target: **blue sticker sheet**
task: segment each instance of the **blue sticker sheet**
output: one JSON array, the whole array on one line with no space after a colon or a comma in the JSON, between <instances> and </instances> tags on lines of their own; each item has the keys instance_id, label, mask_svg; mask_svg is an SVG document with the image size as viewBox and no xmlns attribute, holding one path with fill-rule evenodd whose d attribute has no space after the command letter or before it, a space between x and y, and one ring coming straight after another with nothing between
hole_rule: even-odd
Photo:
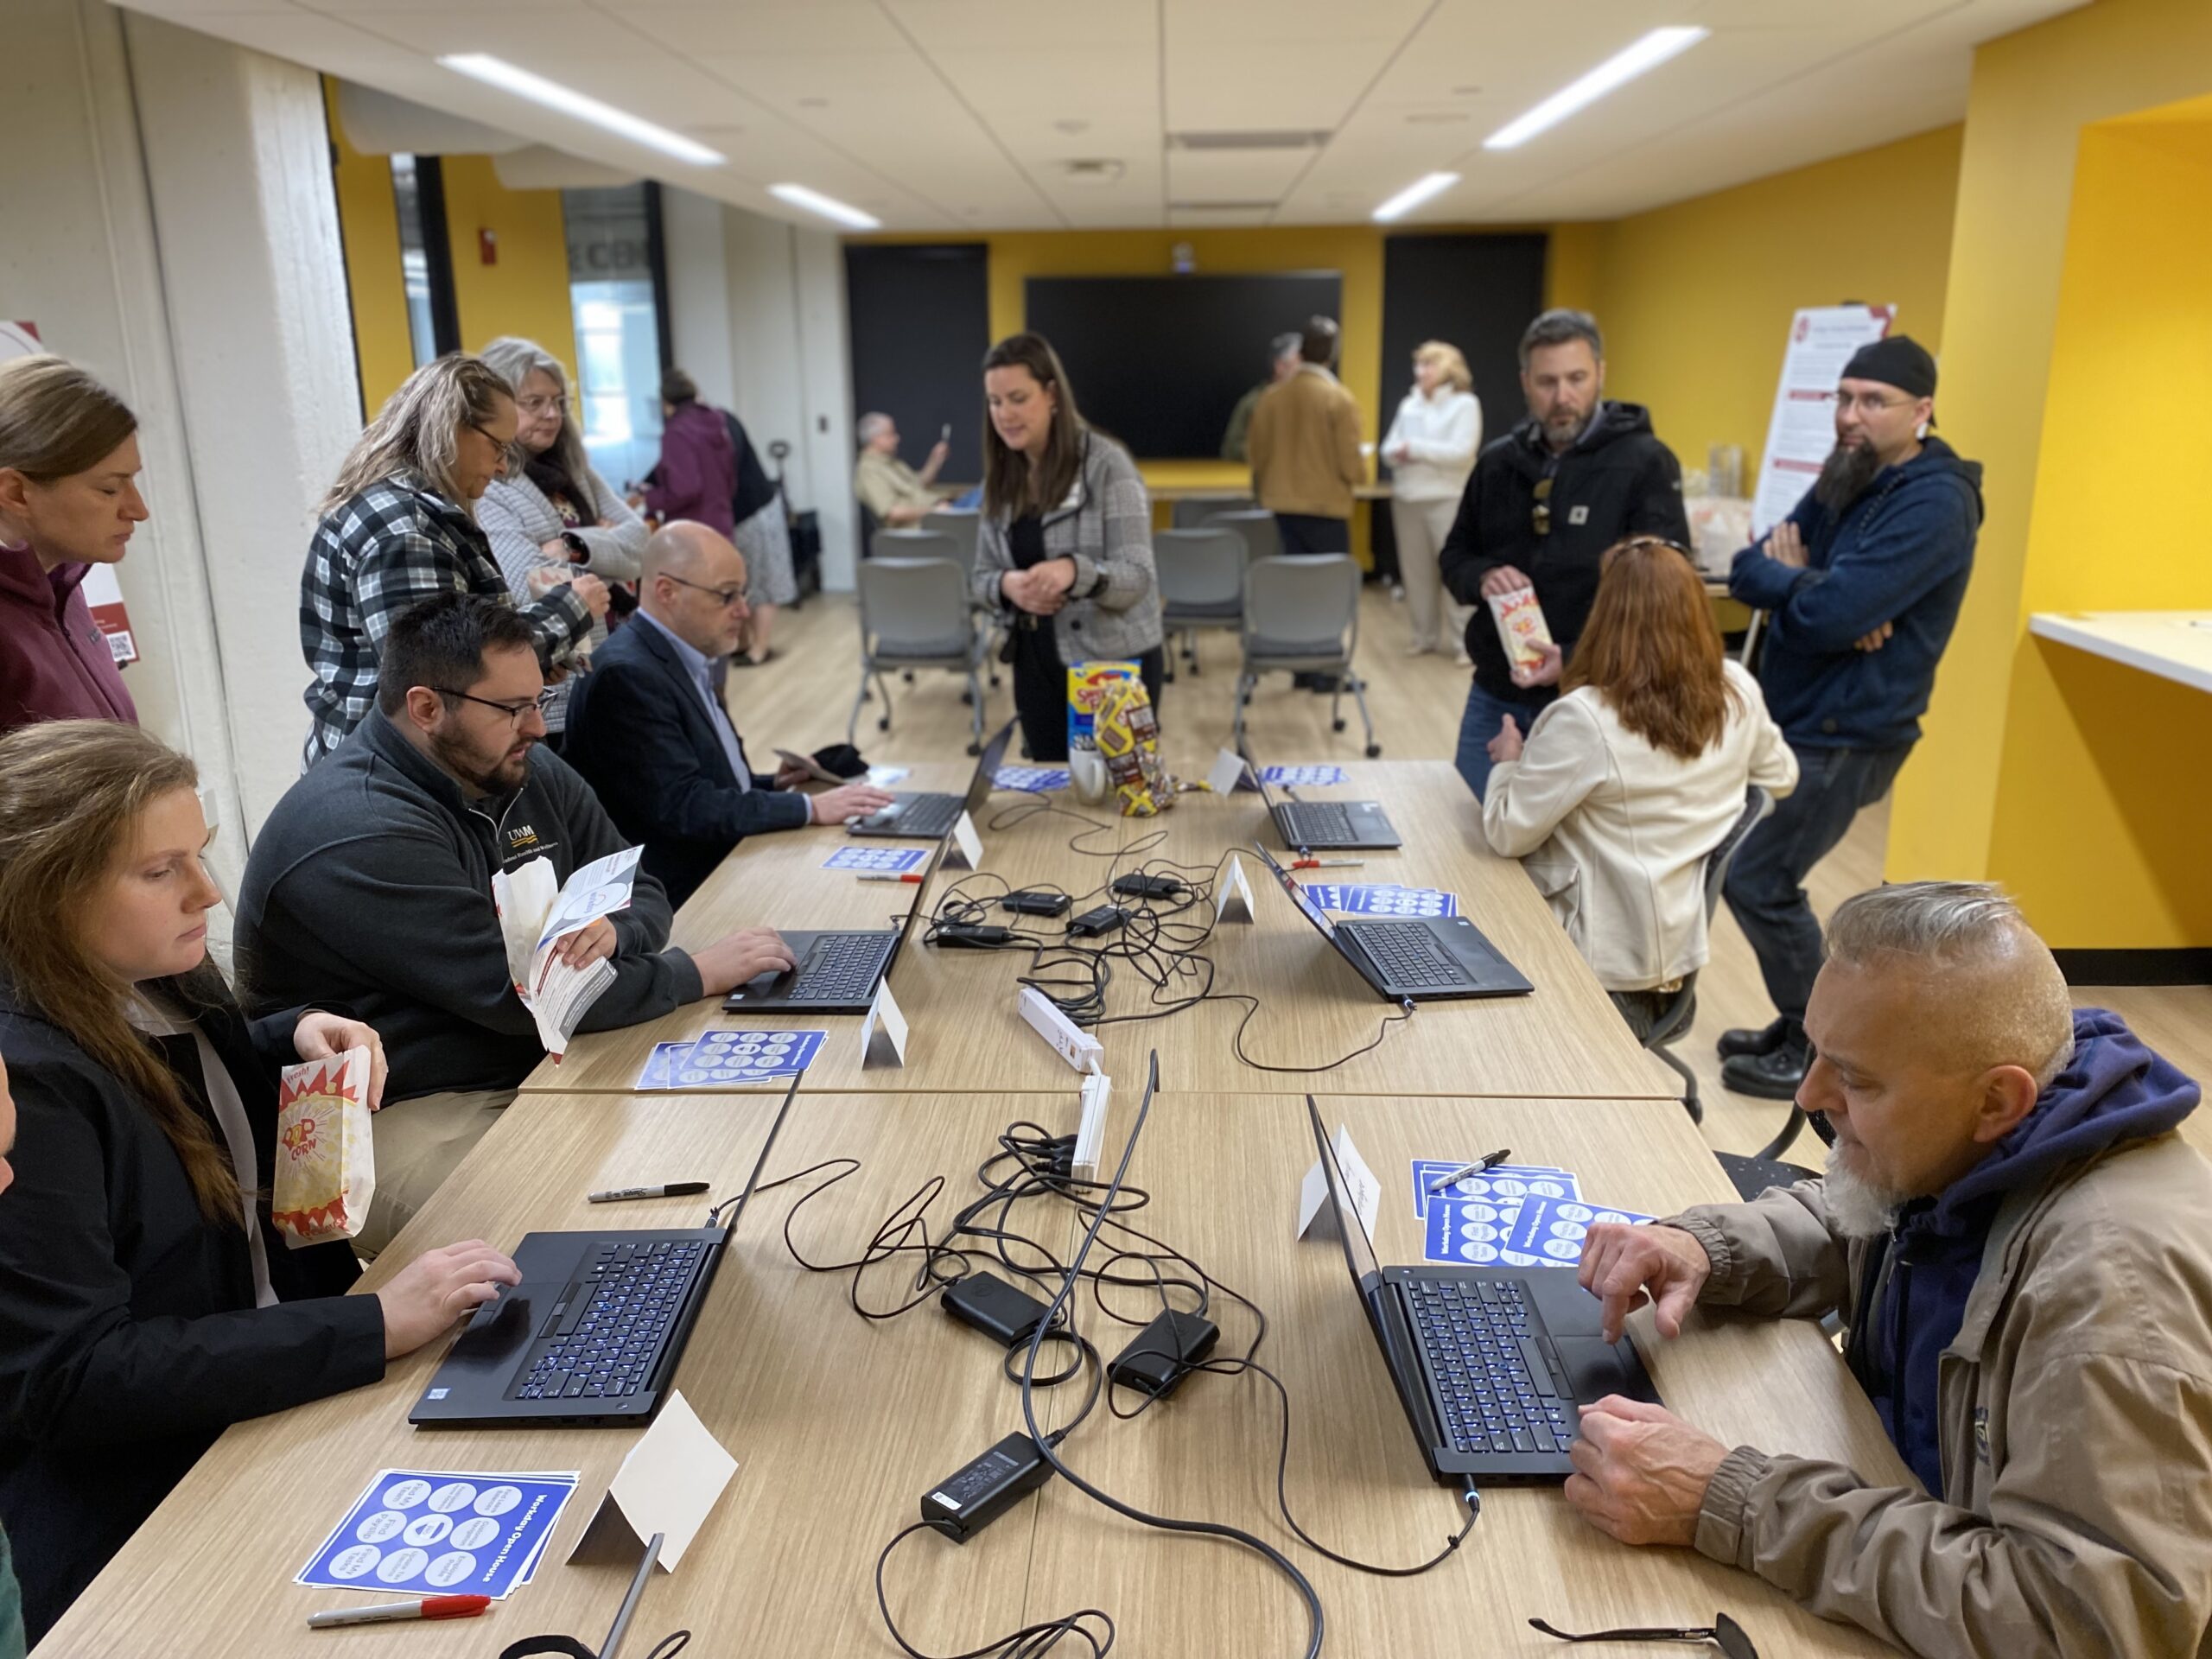
<instances>
[{"instance_id":1,"label":"blue sticker sheet","mask_svg":"<svg viewBox=\"0 0 2212 1659\"><path fill-rule=\"evenodd\" d=\"M522 1474L386 1470L382 1470L295 1580L302 1585L420 1596L480 1594L502 1599L530 1578L581 1475L575 1471Z\"/></svg>"},{"instance_id":2,"label":"blue sticker sheet","mask_svg":"<svg viewBox=\"0 0 2212 1659\"><path fill-rule=\"evenodd\" d=\"M689 1041L655 1044L640 1073L636 1086L639 1090L662 1090L672 1086L671 1064L676 1057L688 1052L692 1044Z\"/></svg>"},{"instance_id":3,"label":"blue sticker sheet","mask_svg":"<svg viewBox=\"0 0 2212 1659\"><path fill-rule=\"evenodd\" d=\"M1385 918L1448 918L1459 913L1456 895L1440 890L1392 885L1351 885L1334 883L1306 883L1306 891L1323 909L1344 913Z\"/></svg>"},{"instance_id":4,"label":"blue sticker sheet","mask_svg":"<svg viewBox=\"0 0 2212 1659\"><path fill-rule=\"evenodd\" d=\"M1574 1199L1529 1197L1520 1206L1504 1242L1505 1249L1545 1265L1572 1267L1579 1264L1589 1226L1599 1223L1630 1224L1650 1222L1651 1216Z\"/></svg>"},{"instance_id":5,"label":"blue sticker sheet","mask_svg":"<svg viewBox=\"0 0 2212 1659\"><path fill-rule=\"evenodd\" d=\"M829 1034L823 1030L719 1030L707 1032L669 1060L670 1082L664 1086L677 1089L733 1087L785 1078L806 1070Z\"/></svg>"},{"instance_id":6,"label":"blue sticker sheet","mask_svg":"<svg viewBox=\"0 0 2212 1659\"><path fill-rule=\"evenodd\" d=\"M1528 1199L1503 1196L1466 1200L1431 1198L1425 1215L1424 1250L1426 1261L1471 1266L1537 1266L1539 1258L1510 1250L1506 1239Z\"/></svg>"},{"instance_id":7,"label":"blue sticker sheet","mask_svg":"<svg viewBox=\"0 0 2212 1659\"><path fill-rule=\"evenodd\" d=\"M906 874L920 868L929 858L929 850L922 848L842 846L821 866L825 869L845 869L881 874Z\"/></svg>"},{"instance_id":8,"label":"blue sticker sheet","mask_svg":"<svg viewBox=\"0 0 2212 1659\"><path fill-rule=\"evenodd\" d=\"M1071 772L1065 768L1052 768L1023 765L1002 766L994 775L994 785L997 789L1036 792L1063 791L1071 785Z\"/></svg>"},{"instance_id":9,"label":"blue sticker sheet","mask_svg":"<svg viewBox=\"0 0 2212 1659\"><path fill-rule=\"evenodd\" d=\"M1571 1173L1557 1167L1506 1163L1463 1177L1437 1198L1462 1200L1518 1199L1531 1193L1543 1197L1573 1198L1580 1196L1579 1179ZM1456 1160L1418 1159L1411 1161L1414 1215L1425 1217L1433 1201L1428 1189L1435 1181L1465 1166L1466 1158Z\"/></svg>"},{"instance_id":10,"label":"blue sticker sheet","mask_svg":"<svg viewBox=\"0 0 2212 1659\"><path fill-rule=\"evenodd\" d=\"M1270 785L1304 786L1320 786L1344 784L1348 779L1348 774L1343 766L1333 764L1273 765L1261 768L1262 777Z\"/></svg>"}]
</instances>

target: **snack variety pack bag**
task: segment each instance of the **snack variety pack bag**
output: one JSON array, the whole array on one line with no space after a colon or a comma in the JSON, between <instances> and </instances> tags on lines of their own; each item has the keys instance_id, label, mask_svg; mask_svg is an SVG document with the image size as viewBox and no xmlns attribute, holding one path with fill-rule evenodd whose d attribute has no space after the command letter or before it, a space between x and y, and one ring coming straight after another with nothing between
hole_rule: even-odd
<instances>
[{"instance_id":1,"label":"snack variety pack bag","mask_svg":"<svg viewBox=\"0 0 2212 1659\"><path fill-rule=\"evenodd\" d=\"M1071 751L1096 747L1096 720L1109 695L1119 685L1141 682L1141 665L1133 661L1101 661L1076 664L1066 670L1068 693L1068 746Z\"/></svg>"},{"instance_id":2,"label":"snack variety pack bag","mask_svg":"<svg viewBox=\"0 0 2212 1659\"><path fill-rule=\"evenodd\" d=\"M371 1071L370 1051L363 1046L331 1058L289 1065L282 1071L271 1201L272 1222L292 1248L358 1236L365 1223L375 1185L371 1116L367 1102Z\"/></svg>"},{"instance_id":3,"label":"snack variety pack bag","mask_svg":"<svg viewBox=\"0 0 2212 1659\"><path fill-rule=\"evenodd\" d=\"M1512 667L1535 669L1544 660L1537 646L1554 643L1534 588L1523 588L1490 596L1488 600L1503 649Z\"/></svg>"},{"instance_id":4,"label":"snack variety pack bag","mask_svg":"<svg viewBox=\"0 0 2212 1659\"><path fill-rule=\"evenodd\" d=\"M1113 684L1094 721L1094 737L1123 816L1150 817L1173 806L1176 799L1174 782L1160 759L1157 721L1147 692L1140 677Z\"/></svg>"}]
</instances>

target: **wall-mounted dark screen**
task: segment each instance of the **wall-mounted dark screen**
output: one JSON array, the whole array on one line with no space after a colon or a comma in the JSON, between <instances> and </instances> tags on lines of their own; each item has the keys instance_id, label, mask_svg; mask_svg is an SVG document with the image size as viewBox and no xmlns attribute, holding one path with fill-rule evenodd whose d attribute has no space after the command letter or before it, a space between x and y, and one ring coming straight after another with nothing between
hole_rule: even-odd
<instances>
[{"instance_id":1,"label":"wall-mounted dark screen","mask_svg":"<svg viewBox=\"0 0 2212 1659\"><path fill-rule=\"evenodd\" d=\"M1310 315L1339 315L1342 279L1335 271L1265 274L1028 278L1025 285L1027 327L1050 340L1063 359L1084 416L1142 458L1218 458L1224 431L1239 397L1268 378L1270 338L1300 327Z\"/></svg>"},{"instance_id":2,"label":"wall-mounted dark screen","mask_svg":"<svg viewBox=\"0 0 2212 1659\"><path fill-rule=\"evenodd\" d=\"M949 457L940 476L946 483L981 480L982 403L980 364L989 342L987 250L982 243L940 245L854 244L845 246L855 418L874 410L889 414L899 429L901 459L919 469L944 427L950 426Z\"/></svg>"}]
</instances>

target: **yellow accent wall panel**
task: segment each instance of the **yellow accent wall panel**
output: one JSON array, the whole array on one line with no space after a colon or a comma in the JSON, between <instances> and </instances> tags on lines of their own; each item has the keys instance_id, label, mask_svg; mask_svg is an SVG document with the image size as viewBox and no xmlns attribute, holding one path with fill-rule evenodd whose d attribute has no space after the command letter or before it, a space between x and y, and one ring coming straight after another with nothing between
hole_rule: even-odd
<instances>
[{"instance_id":1,"label":"yellow accent wall panel","mask_svg":"<svg viewBox=\"0 0 2212 1659\"><path fill-rule=\"evenodd\" d=\"M575 373L576 354L561 193L555 190L509 190L500 182L489 156L446 156L442 163L457 315L463 350L474 352L500 335L520 335L537 342ZM485 265L480 251L480 231L492 231L497 238L497 263Z\"/></svg>"},{"instance_id":2,"label":"yellow accent wall panel","mask_svg":"<svg viewBox=\"0 0 2212 1659\"><path fill-rule=\"evenodd\" d=\"M336 84L327 77L323 79L327 124L334 154L334 188L342 234L357 354L366 419L413 370L413 360L404 283L397 220L388 156L358 153L347 142L337 114Z\"/></svg>"},{"instance_id":3,"label":"yellow accent wall panel","mask_svg":"<svg viewBox=\"0 0 2212 1659\"><path fill-rule=\"evenodd\" d=\"M1942 410L1947 436L1985 465L1988 513L1961 621L1941 674L1923 746L1901 776L1891 816L1888 875L1999 879L2018 887L2036 924L2060 947L2125 949L2212 944L2202 855L2176 863L2168 825L2203 824L2202 757L2212 746L2212 699L2187 700L2147 675L2120 679L2024 634L2031 610L2206 603L2187 562L2206 569L2200 521L2185 543L2158 533L2165 494L2190 493L2205 474L2202 450L2187 449L2212 370L2202 341L2203 300L2187 296L2192 273L2161 269L2186 252L2211 208L2180 137L2130 148L2118 121L2212 92L2212 10L2199 0L2104 0L1979 48L1969 93L1947 301ZM2149 346L2131 343L2136 307L2164 315L2167 329ZM2094 465L2071 464L2084 443Z\"/></svg>"}]
</instances>

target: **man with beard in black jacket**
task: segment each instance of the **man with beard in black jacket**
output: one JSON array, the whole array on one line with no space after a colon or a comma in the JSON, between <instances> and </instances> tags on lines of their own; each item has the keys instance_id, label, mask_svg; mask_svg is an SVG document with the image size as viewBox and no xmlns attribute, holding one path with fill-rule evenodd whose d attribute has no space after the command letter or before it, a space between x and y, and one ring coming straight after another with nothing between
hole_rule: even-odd
<instances>
[{"instance_id":1,"label":"man with beard in black jacket","mask_svg":"<svg viewBox=\"0 0 2212 1659\"><path fill-rule=\"evenodd\" d=\"M1520 344L1521 379L1530 416L1480 453L1440 558L1443 582L1457 601L1475 607L1465 639L1475 669L1458 744L1456 767L1479 799L1493 766L1488 748L1510 721L1523 735L1556 694L1560 665L1582 631L1597 588L1605 550L1624 538L1643 534L1687 548L1689 537L1677 461L1655 435L1644 408L1604 398L1603 340L1595 320L1585 312L1554 308L1530 323ZM1558 651L1536 670L1516 671L1506 656L1488 601L1492 596L1533 588Z\"/></svg>"}]
</instances>

